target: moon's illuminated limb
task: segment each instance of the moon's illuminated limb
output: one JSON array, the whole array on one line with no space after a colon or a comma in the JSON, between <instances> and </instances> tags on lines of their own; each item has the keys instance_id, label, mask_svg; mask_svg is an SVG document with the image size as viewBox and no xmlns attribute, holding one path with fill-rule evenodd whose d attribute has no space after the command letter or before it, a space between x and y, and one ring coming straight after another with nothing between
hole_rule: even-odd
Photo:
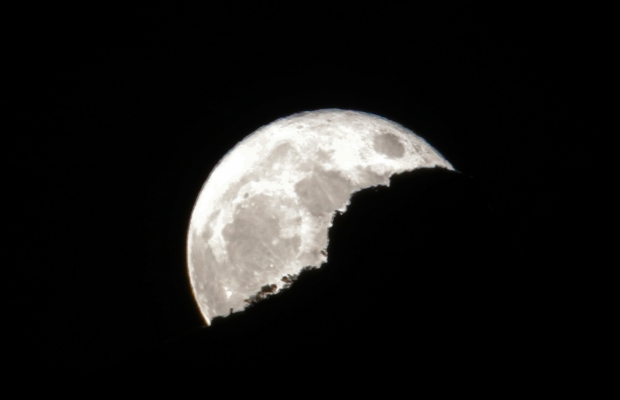
<instances>
[{"instance_id":1,"label":"moon's illuminated limb","mask_svg":"<svg viewBox=\"0 0 620 400\"><path fill-rule=\"evenodd\" d=\"M238 310L244 307L244 300L258 292L263 285L275 283L281 286L280 277L296 273L304 266L320 266L327 258L321 251L327 248L328 232L335 210L344 211L353 192L376 185L388 185L391 174L427 167L453 168L442 156L420 137L398 124L376 115L348 110L327 109L295 114L262 127L239 143L225 155L212 172L200 192L192 214L188 233L187 252L189 274L194 294L205 320L209 323L214 316L227 314L231 308Z\"/></svg>"}]
</instances>

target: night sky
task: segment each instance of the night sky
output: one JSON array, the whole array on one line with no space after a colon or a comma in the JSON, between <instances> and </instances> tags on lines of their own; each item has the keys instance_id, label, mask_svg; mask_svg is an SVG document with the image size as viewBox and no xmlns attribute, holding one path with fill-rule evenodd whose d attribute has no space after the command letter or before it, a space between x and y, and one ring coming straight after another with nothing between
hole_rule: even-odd
<instances>
[{"instance_id":1,"label":"night sky","mask_svg":"<svg viewBox=\"0 0 620 400\"><path fill-rule=\"evenodd\" d=\"M9 284L11 321L8 360L19 368L74 371L81 370L184 366L215 373L222 364L231 370L260 361L292 366L377 369L401 359L432 364L435 371L448 364L467 369L481 362L490 371L527 363L540 366L552 350L550 310L558 307L548 290L559 280L554 255L561 250L566 224L561 205L568 181L562 166L573 156L564 144L562 122L572 117L560 104L572 96L562 76L570 36L561 10L463 2L402 2L403 6L359 2L268 7L260 2L228 2L222 6L58 9L40 10L29 19L22 49L30 113L26 122L36 124L9 153L19 182L17 215L23 224L16 230L19 279ZM392 191L368 191L357 196L350 211L335 221L330 252L335 258L327 270L310 271L284 296L206 328L192 296L185 265L185 239L191 211L200 188L219 159L241 139L263 125L293 113L323 108L353 109L380 115L410 128L446 157L459 173L425 171L399 176Z\"/></svg>"}]
</instances>

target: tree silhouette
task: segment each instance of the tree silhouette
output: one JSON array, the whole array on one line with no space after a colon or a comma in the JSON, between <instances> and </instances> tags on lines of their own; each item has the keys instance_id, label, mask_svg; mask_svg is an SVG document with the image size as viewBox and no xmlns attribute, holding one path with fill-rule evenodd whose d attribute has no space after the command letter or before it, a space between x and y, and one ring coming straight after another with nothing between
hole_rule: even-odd
<instances>
[{"instance_id":1,"label":"tree silhouette","mask_svg":"<svg viewBox=\"0 0 620 400\"><path fill-rule=\"evenodd\" d=\"M262 286L260 290L257 294L251 296L243 301L248 304L246 307L250 306L264 299L273 294L277 291L277 285L273 284L267 285Z\"/></svg>"},{"instance_id":2,"label":"tree silhouette","mask_svg":"<svg viewBox=\"0 0 620 400\"><path fill-rule=\"evenodd\" d=\"M278 286L275 284L266 284L255 294L244 300L246 304L245 308L246 308L255 304L278 292ZM312 266L306 266L301 269L299 274L288 274L282 277L281 280L283 284L280 291L290 288L297 279L302 272L317 268Z\"/></svg>"}]
</instances>

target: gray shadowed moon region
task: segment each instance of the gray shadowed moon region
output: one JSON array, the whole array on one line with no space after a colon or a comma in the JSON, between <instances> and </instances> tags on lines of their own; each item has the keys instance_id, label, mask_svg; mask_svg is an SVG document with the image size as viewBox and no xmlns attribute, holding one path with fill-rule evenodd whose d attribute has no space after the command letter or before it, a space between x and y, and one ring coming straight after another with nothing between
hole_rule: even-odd
<instances>
[{"instance_id":1,"label":"gray shadowed moon region","mask_svg":"<svg viewBox=\"0 0 620 400\"><path fill-rule=\"evenodd\" d=\"M372 114L347 110L328 109L294 114L262 127L244 139L225 155L211 173L200 191L193 210L188 231L187 250L188 269L193 292L205 320L208 324L215 316L228 314L230 309L243 310L247 300L265 285L282 286L281 277L295 275L305 266L318 266L327 261L328 232L336 211L344 212L353 193L365 188L380 185L389 185L389 179L394 174L421 168L441 167L452 170L452 166L424 140L399 124Z\"/></svg>"}]
</instances>

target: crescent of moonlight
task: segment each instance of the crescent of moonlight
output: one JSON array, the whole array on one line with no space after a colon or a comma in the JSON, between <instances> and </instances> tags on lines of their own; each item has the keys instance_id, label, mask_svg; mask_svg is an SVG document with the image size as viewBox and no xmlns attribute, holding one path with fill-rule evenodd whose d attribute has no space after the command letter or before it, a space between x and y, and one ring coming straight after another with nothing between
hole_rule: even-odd
<instances>
[{"instance_id":1,"label":"crescent of moonlight","mask_svg":"<svg viewBox=\"0 0 620 400\"><path fill-rule=\"evenodd\" d=\"M420 168L441 167L452 170L453 166L424 140L399 124L373 114L339 109L326 109L300 113L279 119L247 136L223 157L211 173L201 190L194 206L188 230L187 251L188 271L195 298L207 323L215 316L228 314L230 309L239 310L244 308L244 300L255 294L266 284L280 284L282 276L298 274L304 266L319 266L327 260L328 231L336 211L344 212L353 193L367 187L388 184L393 174Z\"/></svg>"}]
</instances>

